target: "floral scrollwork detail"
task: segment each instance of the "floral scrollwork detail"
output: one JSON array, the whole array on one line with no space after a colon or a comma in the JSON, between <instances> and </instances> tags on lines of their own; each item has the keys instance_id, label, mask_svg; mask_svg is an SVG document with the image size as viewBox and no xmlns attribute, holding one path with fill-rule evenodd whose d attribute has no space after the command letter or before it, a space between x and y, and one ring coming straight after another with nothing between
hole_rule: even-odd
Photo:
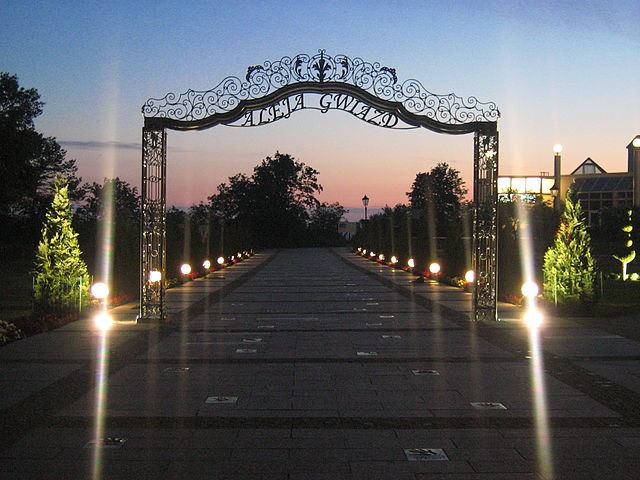
<instances>
[{"instance_id":1,"label":"floral scrollwork detail","mask_svg":"<svg viewBox=\"0 0 640 480\"><path fill-rule=\"evenodd\" d=\"M382 100L400 103L409 113L421 116L443 124L456 125L479 122L495 122L501 114L494 102L481 102L475 97L464 98L453 94L440 95L430 92L417 80L411 79L400 81L395 68L384 66L377 62L368 62L358 57L352 58L342 55L331 56L321 49L316 55L299 54L293 57L284 57L276 61L267 61L260 65L249 66L243 79L232 76L226 78L210 90L200 91L189 90L181 94L169 93L161 98L150 98L142 107L142 114L148 118L166 118L178 121L197 121L233 110L243 101L261 98L285 86L297 83L310 82L325 83L329 82L349 84L368 92Z\"/></svg>"}]
</instances>

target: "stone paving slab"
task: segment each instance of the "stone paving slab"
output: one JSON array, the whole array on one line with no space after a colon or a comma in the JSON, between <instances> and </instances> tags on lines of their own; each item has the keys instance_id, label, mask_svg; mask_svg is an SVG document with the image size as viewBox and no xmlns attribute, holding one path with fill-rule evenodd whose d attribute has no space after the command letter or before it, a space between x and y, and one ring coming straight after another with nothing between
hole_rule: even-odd
<instances>
[{"instance_id":1,"label":"stone paving slab","mask_svg":"<svg viewBox=\"0 0 640 480\"><path fill-rule=\"evenodd\" d=\"M178 317L168 326L120 324L112 335L110 368L102 391L92 381L78 383L78 371L94 371L98 340L89 321L59 331L58 355L50 352L48 339L0 350L0 388L6 384L28 397L10 403L42 408L45 401L53 401L48 413L0 449L0 478L90 478L96 449L86 444L95 438L97 393L103 391L104 437L121 437L127 440L116 448L102 448L102 478L206 479L498 479L640 478L640 431L627 404L638 385L634 344L624 338L563 321L545 330L540 337L544 363L536 370L526 330L522 328L517 309L500 306L514 320L494 325L473 325L466 320L469 294L449 286L413 283L414 276L367 261L344 251L300 249L255 257L214 275L170 290L169 304L178 314L200 301L201 313ZM406 449L442 449L445 461L408 461ZM208 296L246 273L246 281L221 299ZM44 383L73 387L62 404ZM477 410L471 402L501 402L503 409ZM135 304L119 308L117 313L123 320L137 313ZM602 394L606 380L619 399ZM212 397L224 397L232 402L206 403ZM540 460L546 454L550 460L548 469ZM590 359L572 363L577 355Z\"/></svg>"}]
</instances>

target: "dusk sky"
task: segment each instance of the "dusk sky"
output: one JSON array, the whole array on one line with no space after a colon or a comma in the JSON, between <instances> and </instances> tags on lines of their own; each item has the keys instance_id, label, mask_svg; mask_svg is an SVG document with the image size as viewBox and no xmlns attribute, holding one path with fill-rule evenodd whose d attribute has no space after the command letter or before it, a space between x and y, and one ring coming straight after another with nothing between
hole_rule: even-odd
<instances>
[{"instance_id":1,"label":"dusk sky","mask_svg":"<svg viewBox=\"0 0 640 480\"><path fill-rule=\"evenodd\" d=\"M626 170L626 145L640 130L640 1L564 2L513 1L375 2L336 1L246 2L37 2L4 0L0 5L0 70L18 75L21 86L37 88L46 104L36 128L56 138L79 164L79 172L85 181L101 181L103 177L118 176L139 187L140 181L141 105L150 97L211 88L227 75L244 76L248 66L302 53L313 54L323 47L329 55L344 54L395 68L400 80L416 78L433 93L450 93L496 102L500 110L500 174L534 174L552 170L554 143L564 144L563 173L568 173L589 155L608 171ZM251 172L254 164L279 149L318 169L324 189L321 200L359 209L363 193L369 195L373 207L402 203L416 173L445 161L460 171L470 189L472 180L472 136L444 136L424 130L389 130L371 126L343 112L300 111L288 119L257 128L216 127L202 132L168 132L168 203L184 206L206 199L230 174Z\"/></svg>"}]
</instances>

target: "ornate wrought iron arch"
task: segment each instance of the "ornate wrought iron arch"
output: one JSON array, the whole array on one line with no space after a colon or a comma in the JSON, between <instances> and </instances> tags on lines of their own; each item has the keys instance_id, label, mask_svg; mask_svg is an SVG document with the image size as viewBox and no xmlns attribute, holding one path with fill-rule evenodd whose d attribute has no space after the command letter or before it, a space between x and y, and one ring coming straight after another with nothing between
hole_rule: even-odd
<instances>
[{"instance_id":1,"label":"ornate wrought iron arch","mask_svg":"<svg viewBox=\"0 0 640 480\"><path fill-rule=\"evenodd\" d=\"M398 80L396 69L343 55L329 56L323 49L313 56L302 54L248 67L245 77L227 77L210 90L201 91L189 90L179 95L170 92L160 99L151 98L141 107L144 118L142 159L141 286L140 319L164 319L165 227L166 191L166 130L201 130L220 125L231 125L244 119L244 123L236 126L256 126L289 117L295 111L304 107L305 94L332 95L333 104L321 102L321 110L342 109L375 125L391 128L398 120L407 125L447 134L474 134L474 232L473 265L476 275L474 306L476 320L497 319L496 302L497 272L497 241L498 109L494 103L479 102L475 97L464 98L453 94L439 95L431 93L417 80ZM155 271L161 272L162 281L157 281L158 274L150 275ZM254 121L254 112L260 112L259 121ZM295 102L291 108L291 97Z\"/></svg>"}]
</instances>

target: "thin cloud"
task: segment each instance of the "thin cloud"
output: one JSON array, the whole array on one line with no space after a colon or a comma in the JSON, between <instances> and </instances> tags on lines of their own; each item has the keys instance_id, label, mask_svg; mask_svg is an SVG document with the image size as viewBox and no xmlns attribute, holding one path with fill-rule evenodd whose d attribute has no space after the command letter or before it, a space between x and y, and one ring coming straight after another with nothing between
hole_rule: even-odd
<instances>
[{"instance_id":1,"label":"thin cloud","mask_svg":"<svg viewBox=\"0 0 640 480\"><path fill-rule=\"evenodd\" d=\"M61 140L63 141L59 141L60 145L66 148L72 148L90 150L108 150L112 149L121 150L130 150L141 151L141 144L134 142L104 141L97 141L93 140L85 141ZM168 149L175 152L190 152L193 151L179 148L171 147L169 144Z\"/></svg>"}]
</instances>

